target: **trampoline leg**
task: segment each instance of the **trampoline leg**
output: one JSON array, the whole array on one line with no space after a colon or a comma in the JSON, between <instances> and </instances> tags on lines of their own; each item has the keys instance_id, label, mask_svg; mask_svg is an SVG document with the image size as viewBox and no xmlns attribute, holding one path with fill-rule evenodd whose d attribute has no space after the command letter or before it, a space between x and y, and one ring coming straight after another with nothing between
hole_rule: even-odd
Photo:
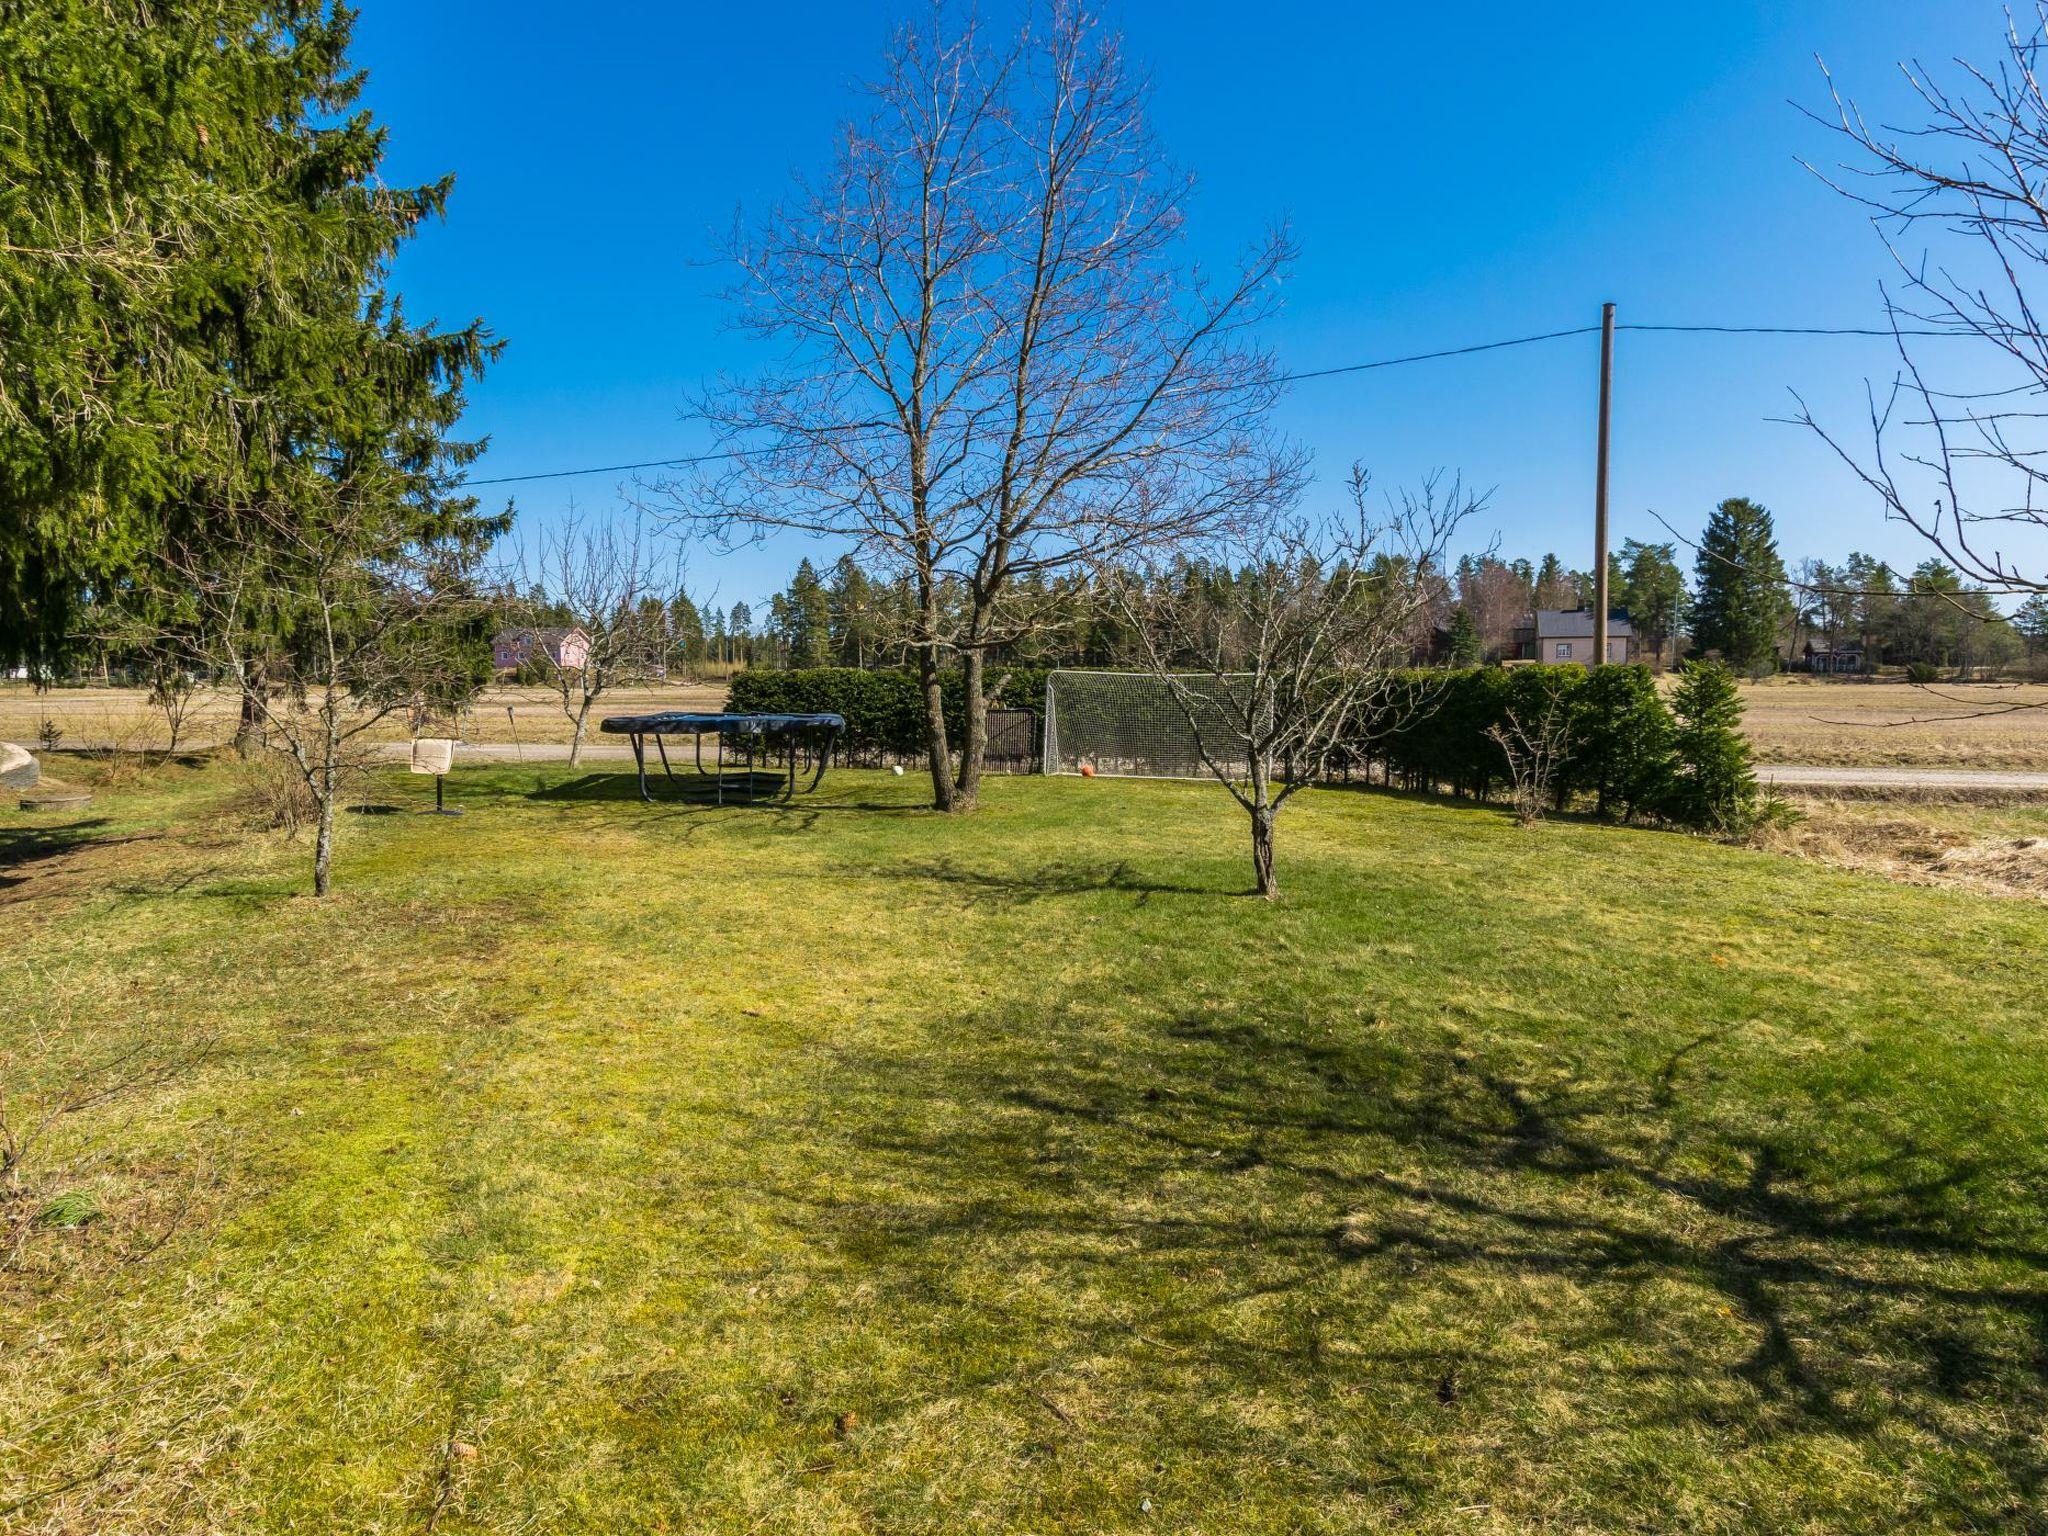
<instances>
[{"instance_id":1,"label":"trampoline leg","mask_svg":"<svg viewBox=\"0 0 2048 1536\"><path fill-rule=\"evenodd\" d=\"M664 741L658 734L655 738L658 751L664 772L665 778L672 782L673 776L666 754Z\"/></svg>"},{"instance_id":2,"label":"trampoline leg","mask_svg":"<svg viewBox=\"0 0 2048 1536\"><path fill-rule=\"evenodd\" d=\"M828 730L818 748L816 769L806 792L814 792L821 781L829 760L832 748L836 741L837 731Z\"/></svg>"},{"instance_id":3,"label":"trampoline leg","mask_svg":"<svg viewBox=\"0 0 2048 1536\"><path fill-rule=\"evenodd\" d=\"M644 739L640 734L636 733L629 736L635 757L640 797L645 801L652 801L647 788L644 755Z\"/></svg>"}]
</instances>

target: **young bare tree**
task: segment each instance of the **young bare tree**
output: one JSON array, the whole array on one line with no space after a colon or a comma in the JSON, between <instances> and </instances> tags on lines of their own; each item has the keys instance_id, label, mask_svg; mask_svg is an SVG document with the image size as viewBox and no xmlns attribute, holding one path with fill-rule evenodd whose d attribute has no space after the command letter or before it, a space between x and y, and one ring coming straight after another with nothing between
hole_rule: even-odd
<instances>
[{"instance_id":1,"label":"young bare tree","mask_svg":"<svg viewBox=\"0 0 2048 1536\"><path fill-rule=\"evenodd\" d=\"M1276 896L1275 834L1278 815L1295 792L1324 778L1341 758L1393 730L1431 703L1428 687L1403 687L1397 673L1409 663L1418 620L1439 597L1444 551L1457 528L1480 504L1456 481L1430 480L1421 490L1374 503L1363 469L1352 470L1347 512L1322 520L1278 508L1207 543L1203 556L1233 576L1222 584L1189 584L1157 564L1113 577L1109 587L1138 644L1146 667L1164 684L1190 728L1203 763L1249 816L1256 892Z\"/></svg>"},{"instance_id":2,"label":"young bare tree","mask_svg":"<svg viewBox=\"0 0 2048 1536\"><path fill-rule=\"evenodd\" d=\"M2026 596L2048 591L2048 473L2040 432L2048 414L2048 341L2040 318L2048 296L2048 95L2041 70L2048 61L2048 4L2007 14L2000 59L1987 67L1958 62L1959 79L1945 85L1915 65L1901 70L1925 120L1901 129L1874 124L1828 80L1833 109L1822 121L1849 143L1853 160L1822 178L1866 209L1897 264L1900 286L1885 299L1901 365L1888 389L1870 391L1869 446L1854 450L1801 404L1800 418L1827 441L1891 516L1912 526L1963 579L1995 595ZM1931 335L1976 342L1922 356L1921 338Z\"/></svg>"},{"instance_id":3,"label":"young bare tree","mask_svg":"<svg viewBox=\"0 0 2048 1536\"><path fill-rule=\"evenodd\" d=\"M1553 688L1544 692L1540 707L1507 708L1502 722L1488 728L1486 735L1500 747L1508 769L1516 820L1525 827L1541 822L1550 803L1556 770L1571 748L1572 715L1561 691Z\"/></svg>"},{"instance_id":4,"label":"young bare tree","mask_svg":"<svg viewBox=\"0 0 2048 1536\"><path fill-rule=\"evenodd\" d=\"M1119 39L1069 4L1038 5L1018 36L998 40L941 5L895 38L862 121L847 128L831 171L734 243L736 311L744 328L785 345L781 368L707 398L700 409L738 454L716 478L653 488L674 509L735 534L790 529L838 538L913 594L903 639L923 678L928 765L938 808L965 811L976 803L985 741L984 658L1045 622L1046 605L1019 601L1020 583L1140 554L1205 534L1291 485L1300 465L1268 440L1264 425L1279 386L1271 360L1247 336L1272 305L1289 244L1278 232L1259 242L1224 283L1205 284L1180 253L1189 181L1167 163L1147 124L1145 90L1124 62ZM940 669L957 661L966 682L966 739L950 743L941 704Z\"/></svg>"},{"instance_id":5,"label":"young bare tree","mask_svg":"<svg viewBox=\"0 0 2048 1536\"><path fill-rule=\"evenodd\" d=\"M635 516L622 527L615 521L592 522L573 509L558 526L537 536L526 573L526 615L535 628L561 630L552 647L537 642L531 658L546 672L573 732L569 763L579 764L591 714L601 697L615 688L664 674L671 645L668 602L683 589L680 557L672 540Z\"/></svg>"},{"instance_id":6,"label":"young bare tree","mask_svg":"<svg viewBox=\"0 0 2048 1536\"><path fill-rule=\"evenodd\" d=\"M201 653L215 671L232 676L265 675L274 685L255 694L266 748L290 761L315 807L314 891L322 897L330 890L334 816L351 776L366 760L374 727L393 714L425 706L452 715L489 674L480 626L484 609L473 579L477 547L470 540L437 538L395 527L391 507L375 494L358 495L344 482L322 499L318 515L306 517L288 503L260 506L214 520L204 546L170 548L165 569L196 597Z\"/></svg>"}]
</instances>

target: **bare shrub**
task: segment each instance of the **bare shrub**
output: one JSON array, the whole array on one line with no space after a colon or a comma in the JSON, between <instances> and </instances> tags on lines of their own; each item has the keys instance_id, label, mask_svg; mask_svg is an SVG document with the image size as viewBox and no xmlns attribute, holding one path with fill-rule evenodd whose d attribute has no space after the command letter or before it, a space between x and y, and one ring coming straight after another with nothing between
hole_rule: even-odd
<instances>
[{"instance_id":1,"label":"bare shrub","mask_svg":"<svg viewBox=\"0 0 2048 1536\"><path fill-rule=\"evenodd\" d=\"M238 802L247 820L264 829L282 831L289 839L295 839L303 828L318 821L319 808L311 789L293 762L280 755L265 753L242 761L237 772L242 786Z\"/></svg>"},{"instance_id":2,"label":"bare shrub","mask_svg":"<svg viewBox=\"0 0 2048 1536\"><path fill-rule=\"evenodd\" d=\"M185 667L175 664L159 664L152 667L146 702L164 717L167 735L165 751L170 754L177 754L199 692L193 673Z\"/></svg>"},{"instance_id":3,"label":"bare shrub","mask_svg":"<svg viewBox=\"0 0 2048 1536\"><path fill-rule=\"evenodd\" d=\"M1511 802L1517 822L1527 827L1541 822L1551 801L1556 768L1570 752L1572 731L1570 712L1560 692L1549 692L1540 711L1508 709L1503 723L1490 727L1486 734L1500 746L1507 764L1511 785Z\"/></svg>"}]
</instances>

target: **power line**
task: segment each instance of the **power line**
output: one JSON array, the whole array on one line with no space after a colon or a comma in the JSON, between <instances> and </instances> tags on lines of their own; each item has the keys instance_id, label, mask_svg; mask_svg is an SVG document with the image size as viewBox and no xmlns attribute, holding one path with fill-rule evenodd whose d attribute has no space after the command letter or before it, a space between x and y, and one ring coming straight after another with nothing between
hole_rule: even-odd
<instances>
[{"instance_id":1,"label":"power line","mask_svg":"<svg viewBox=\"0 0 2048 1536\"><path fill-rule=\"evenodd\" d=\"M1627 331L1702 334L1893 337L1956 337L1969 336L1975 333L1950 329L1764 326L1699 324L1643 324L1621 324L1617 329Z\"/></svg>"},{"instance_id":2,"label":"power line","mask_svg":"<svg viewBox=\"0 0 2048 1536\"><path fill-rule=\"evenodd\" d=\"M509 484L660 467L676 467L735 458L756 450L739 449L719 451L691 456L554 471L471 479L464 483L469 486Z\"/></svg>"},{"instance_id":3,"label":"power line","mask_svg":"<svg viewBox=\"0 0 2048 1536\"><path fill-rule=\"evenodd\" d=\"M1271 382L1281 384L1309 381L1530 345L1599 332L1600 325L1586 325L1535 334L1370 361L1274 375ZM1684 334L1763 335L1853 337L1950 337L1969 334L1951 330L1689 324L1626 323L1615 327L1621 331ZM670 468L730 460L776 451L764 448L736 448L670 458L561 470L469 479L467 486L503 485L654 468ZM858 430L874 430L880 423L862 424Z\"/></svg>"},{"instance_id":4,"label":"power line","mask_svg":"<svg viewBox=\"0 0 2048 1536\"><path fill-rule=\"evenodd\" d=\"M1597 332L1601 326L1589 325L1532 335L1374 361L1278 375L1273 382L1287 383L1356 373L1420 362L1528 345L1551 340Z\"/></svg>"}]
</instances>

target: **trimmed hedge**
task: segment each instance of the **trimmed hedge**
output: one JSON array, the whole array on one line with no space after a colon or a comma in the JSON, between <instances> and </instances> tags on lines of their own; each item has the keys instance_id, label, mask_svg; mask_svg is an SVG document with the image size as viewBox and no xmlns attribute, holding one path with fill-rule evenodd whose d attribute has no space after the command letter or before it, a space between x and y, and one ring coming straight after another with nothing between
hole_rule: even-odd
<instances>
[{"instance_id":1,"label":"trimmed hedge","mask_svg":"<svg viewBox=\"0 0 2048 1536\"><path fill-rule=\"evenodd\" d=\"M1560 808L1585 799L1602 815L1656 819L1705 830L1736 830L1736 810L1753 805L1755 790L1739 728L1739 701L1705 724L1680 730L1646 666L1609 665L1591 671L1575 665L1527 665L1514 667L1403 673L1385 712L1363 723L1348 766L1379 774L1391 785L1485 800L1507 786L1507 763L1489 732L1513 713L1526 724L1541 716L1553 699L1562 707L1567 741L1552 780L1553 799ZM1686 790L1704 769L1711 764L1728 784L1710 806ZM1687 686L1703 685L1693 672L1709 663L1687 668Z\"/></svg>"},{"instance_id":2,"label":"trimmed hedge","mask_svg":"<svg viewBox=\"0 0 2048 1536\"><path fill-rule=\"evenodd\" d=\"M727 707L736 713L840 713L848 724L839 748L846 761L872 763L923 758L924 750L924 700L916 673L905 670L866 670L851 668L818 668L783 671L745 671L733 678ZM1026 707L1042 711L1047 668L993 667L986 673L985 688L993 707ZM947 672L941 680L949 740L957 743L965 729L964 681L958 672Z\"/></svg>"},{"instance_id":3,"label":"trimmed hedge","mask_svg":"<svg viewBox=\"0 0 2048 1536\"><path fill-rule=\"evenodd\" d=\"M1741 780L1748 770L1737 723L1723 716L1680 732L1646 666L1613 664L1591 671L1577 665L1530 665L1449 670L1412 669L1399 674L1384 709L1362 721L1342 760L1342 772L1413 790L1440 791L1484 802L1508 787L1507 763L1489 732L1512 712L1527 723L1540 715L1554 698L1563 707L1569 742L1552 780L1558 807L1587 800L1598 813L1627 820L1650 818L1712 830L1728 830L1731 805L1745 805L1755 786L1730 785L1709 806L1683 788L1697 781L1704 760ZM840 751L850 763L921 759L924 749L923 696L913 672L822 668L775 672L744 671L732 681L729 708L742 712L837 712L848 720ZM1042 708L1047 668L994 667L987 677L992 706ZM963 681L955 671L941 678L949 737L957 743L964 730Z\"/></svg>"}]
</instances>

